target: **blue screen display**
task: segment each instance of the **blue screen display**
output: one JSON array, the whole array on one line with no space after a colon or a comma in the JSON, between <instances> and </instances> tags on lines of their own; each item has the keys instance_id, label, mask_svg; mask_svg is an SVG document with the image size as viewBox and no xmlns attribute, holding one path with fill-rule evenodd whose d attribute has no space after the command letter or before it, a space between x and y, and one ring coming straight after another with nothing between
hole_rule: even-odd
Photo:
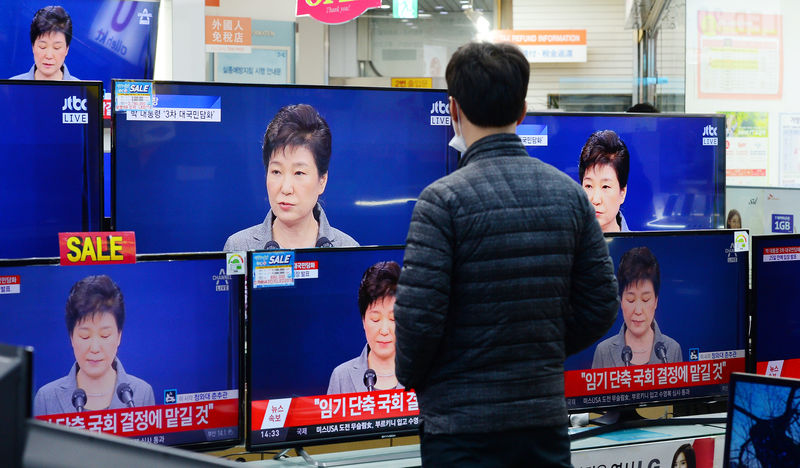
<instances>
[{"instance_id":1,"label":"blue screen display","mask_svg":"<svg viewBox=\"0 0 800 468\"><path fill-rule=\"evenodd\" d=\"M102 142L101 87L99 82L23 82L1 80L0 85L0 107L9 110L0 116L0 159L3 167L0 173L0 196L5 202L0 214L0 258L46 257L59 255L58 232L95 231L100 229L102 217Z\"/></svg>"},{"instance_id":2,"label":"blue screen display","mask_svg":"<svg viewBox=\"0 0 800 468\"><path fill-rule=\"evenodd\" d=\"M159 1L87 0L61 0L55 4L62 6L70 16L73 24L72 39L65 62L70 74L83 80L103 80L104 88L110 92L111 78L151 79L153 74ZM38 10L51 3L28 0L17 0L6 5L0 23L0 46L5 52L4 59L0 64L0 77L6 78L27 72L33 64L30 36L31 21Z\"/></svg>"},{"instance_id":3,"label":"blue screen display","mask_svg":"<svg viewBox=\"0 0 800 468\"><path fill-rule=\"evenodd\" d=\"M254 424L258 426L260 419L253 417L254 402L286 398L326 396L333 371L336 367L359 356L368 344L359 308L358 295L362 277L367 269L378 262L393 261L401 265L404 249L400 248L361 248L349 249L308 249L295 251L294 265L306 263L312 265L307 278L295 278L293 286L253 288L251 269L251 285L248 289L249 324L248 337L248 364L247 377L249 384L248 409ZM349 428L332 433L320 432L326 420L317 414L316 424L308 423L303 429L290 424L265 433L256 427L248 430L248 446L287 446L318 443L322 440L340 439L350 437L378 437L382 434L413 429L415 425L399 426L395 425ZM370 418L365 411L359 421L381 419L377 409ZM367 387L359 385L348 392L367 392ZM292 402L291 409L298 408L299 404Z\"/></svg>"},{"instance_id":4,"label":"blue screen display","mask_svg":"<svg viewBox=\"0 0 800 468\"><path fill-rule=\"evenodd\" d=\"M800 378L800 349L797 345L800 340L800 318L797 313L800 302L794 290L800 270L800 235L795 234L779 235L754 236L752 245L754 310L754 347L757 370L759 374L788 377ZM769 362L771 370L767 369Z\"/></svg>"},{"instance_id":5,"label":"blue screen display","mask_svg":"<svg viewBox=\"0 0 800 468\"><path fill-rule=\"evenodd\" d=\"M151 419L148 438L139 437L137 432L133 437L168 445L219 444L238 441L240 334L239 314L243 285L242 276L225 276L225 255L216 253L152 258L140 255L136 264L68 266L58 266L53 259L44 264L5 261L0 265L0 342L34 347L34 391L38 392L48 383L69 375L73 364L82 362L80 349L71 338L80 337L77 330L70 336L65 321L67 300L74 284L88 276L107 275L118 287L124 299L124 320L116 357L127 372L152 386L155 406L136 404L159 412L161 428ZM219 410L234 411L223 420L233 422L227 427L213 427L217 415L211 410L206 426L194 419L190 424L167 425L166 421L171 403L178 403L204 401L217 404ZM78 411L70 407L38 413L34 403L34 416ZM132 437L119 420L113 434ZM219 396L226 391L224 405ZM142 397L134 393L134 402ZM151 439L155 435L164 439Z\"/></svg>"},{"instance_id":6,"label":"blue screen display","mask_svg":"<svg viewBox=\"0 0 800 468\"><path fill-rule=\"evenodd\" d=\"M729 468L746 467L750 468L789 467L800 466L800 455L796 448L800 443L800 381L795 379L783 379L754 376L749 374L739 374L732 377L731 396L728 405L728 415L725 438L724 467Z\"/></svg>"},{"instance_id":7,"label":"blue screen display","mask_svg":"<svg viewBox=\"0 0 800 468\"><path fill-rule=\"evenodd\" d=\"M724 225L725 145L724 116L718 115L533 113L529 113L517 130L531 155L562 170L579 183L579 160L582 148L591 134L599 130L614 130L627 147L630 155L630 169L626 198L620 209L631 231L717 228Z\"/></svg>"},{"instance_id":8,"label":"blue screen display","mask_svg":"<svg viewBox=\"0 0 800 468\"><path fill-rule=\"evenodd\" d=\"M635 254L648 261L625 263L632 266L623 277L635 278L626 282L635 287L621 292L621 306L615 323L598 343L566 359L568 408L572 410L605 406L625 406L651 402L725 395L727 391L727 375L733 370L744 370L745 331L747 275L747 251L735 252L735 231L724 230L710 231L628 233L605 235L619 281L621 260L626 253ZM662 336L653 335L649 345L640 349L627 337L618 345L613 341L620 338L623 327L636 329L638 322L649 323L654 331L657 326ZM636 365L637 358L632 355L631 366L625 366L621 355L624 345L631 345L631 352L646 352L641 357L654 359L646 365ZM660 283L659 291L654 295L632 295L640 281L653 285L656 277ZM607 370L602 377L610 380L589 382L583 373L591 369ZM637 372L652 372L653 379L640 385L634 380ZM665 344L666 362L652 357L657 355L655 348L658 341ZM703 372L706 364L719 371L720 379L704 379L714 371ZM622 372L629 372L627 385L613 379ZM660 274L654 276L653 257ZM632 249L646 247L650 257L641 249ZM638 264L641 269L638 273L633 267Z\"/></svg>"},{"instance_id":9,"label":"blue screen display","mask_svg":"<svg viewBox=\"0 0 800 468\"><path fill-rule=\"evenodd\" d=\"M220 251L229 235L263 221L269 208L261 150L265 129L278 110L285 105L304 103L312 105L328 123L333 139L327 186L319 199L331 225L353 237L361 245L404 244L415 199L424 187L453 169L458 154L447 147L453 129L435 104L447 102L445 91L183 83L155 82L154 89L158 107L198 109L197 105L219 113L219 122L185 117L189 121L149 120L132 120L131 112L115 112L113 153L115 185L115 225L117 230L135 230L138 252Z\"/></svg>"}]
</instances>

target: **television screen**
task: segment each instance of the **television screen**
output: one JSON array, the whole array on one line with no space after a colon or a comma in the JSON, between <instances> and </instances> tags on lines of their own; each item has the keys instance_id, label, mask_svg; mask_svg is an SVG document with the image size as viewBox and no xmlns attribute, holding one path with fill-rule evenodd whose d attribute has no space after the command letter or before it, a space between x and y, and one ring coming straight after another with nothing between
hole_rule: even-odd
<instances>
[{"instance_id":1,"label":"television screen","mask_svg":"<svg viewBox=\"0 0 800 468\"><path fill-rule=\"evenodd\" d=\"M720 228L724 226L725 148L725 119L722 115L546 113L529 113L517 130L531 155L563 171L579 182L579 162L582 149L591 135L597 131L612 130L626 146L629 154L629 173L624 201L619 209L630 231Z\"/></svg>"},{"instance_id":2,"label":"television screen","mask_svg":"<svg viewBox=\"0 0 800 468\"><path fill-rule=\"evenodd\" d=\"M0 426L0 465L5 466L22 466L22 461L27 435L27 421L31 414L32 349L0 343L0 412L3 416L3 422Z\"/></svg>"},{"instance_id":3,"label":"television screen","mask_svg":"<svg viewBox=\"0 0 800 468\"><path fill-rule=\"evenodd\" d=\"M797 284L797 279L800 274L800 234L771 235L753 236L752 251L753 272L752 279L754 309L753 314L754 359L757 373L763 375L800 378L800 348L796 345L800 340L800 319L797 315L800 299L792 291Z\"/></svg>"},{"instance_id":4,"label":"television screen","mask_svg":"<svg viewBox=\"0 0 800 468\"><path fill-rule=\"evenodd\" d=\"M332 144L327 184L319 200L331 226L346 233L362 245L395 245L404 243L415 199L424 187L454 168L457 154L447 147L453 131L446 110L447 96L443 90L348 88L204 83L153 82L149 110L115 111L112 151L115 229L136 231L138 251L144 253L221 250L230 234L264 222L269 208L261 150L266 127L281 107L300 103L312 105L329 124ZM115 95L115 109L121 105L120 95ZM131 109L134 103L127 99L123 104Z\"/></svg>"},{"instance_id":5,"label":"television screen","mask_svg":"<svg viewBox=\"0 0 800 468\"><path fill-rule=\"evenodd\" d=\"M64 62L70 75L85 80L98 80L103 82L104 88L110 93L111 78L152 79L159 8L159 0L59 0L56 4L31 0L15 0L6 4L0 22L0 46L4 51L4 59L0 64L0 77L7 78L28 72L34 63L30 37L31 23L38 10L48 5L60 5L70 17L72 24L72 39Z\"/></svg>"},{"instance_id":6,"label":"television screen","mask_svg":"<svg viewBox=\"0 0 800 468\"><path fill-rule=\"evenodd\" d=\"M291 251L249 252L247 378L249 383L247 449L284 448L365 438L379 438L417 431L419 422L416 395L403 389L394 376L394 346L393 293L404 251L401 247L387 248L362 247L343 249L310 249Z\"/></svg>"},{"instance_id":7,"label":"television screen","mask_svg":"<svg viewBox=\"0 0 800 468\"><path fill-rule=\"evenodd\" d=\"M0 173L0 196L5 202L0 214L0 258L19 258L57 256L59 252L58 232L100 231L103 214L101 84L97 82L66 82L16 81L0 80L0 106L8 111L0 115L0 158L2 162Z\"/></svg>"},{"instance_id":8,"label":"television screen","mask_svg":"<svg viewBox=\"0 0 800 468\"><path fill-rule=\"evenodd\" d=\"M800 380L759 376L751 374L736 373L732 375L726 427L724 464L725 468L742 468L793 467L800 466Z\"/></svg>"},{"instance_id":9,"label":"television screen","mask_svg":"<svg viewBox=\"0 0 800 468\"><path fill-rule=\"evenodd\" d=\"M35 348L33 415L38 419L160 444L205 448L236 444L240 439L239 367L240 357L240 310L243 303L243 276L227 276L225 254L218 253L160 256L139 255L135 264L68 266L57 266L57 259L0 261L0 341Z\"/></svg>"},{"instance_id":10,"label":"television screen","mask_svg":"<svg viewBox=\"0 0 800 468\"><path fill-rule=\"evenodd\" d=\"M565 364L565 389L568 410L573 411L601 408L638 406L680 400L723 397L727 395L727 386L730 373L745 370L745 329L748 258L746 241L741 231L723 230L605 234L620 288L621 305L616 322L598 343L568 358Z\"/></svg>"}]
</instances>

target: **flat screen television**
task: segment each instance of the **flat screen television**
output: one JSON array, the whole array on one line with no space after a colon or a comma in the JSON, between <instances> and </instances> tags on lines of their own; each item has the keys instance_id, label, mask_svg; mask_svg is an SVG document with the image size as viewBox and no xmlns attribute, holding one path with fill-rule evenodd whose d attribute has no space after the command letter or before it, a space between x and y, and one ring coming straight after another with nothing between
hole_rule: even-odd
<instances>
[{"instance_id":1,"label":"flat screen television","mask_svg":"<svg viewBox=\"0 0 800 468\"><path fill-rule=\"evenodd\" d=\"M0 214L0 258L21 258L59 256L58 232L99 231L103 217L103 207L101 82L78 82L18 81L0 80L0 107L7 110L0 117L0 196L5 202Z\"/></svg>"},{"instance_id":2,"label":"flat screen television","mask_svg":"<svg viewBox=\"0 0 800 468\"><path fill-rule=\"evenodd\" d=\"M752 241L753 337L753 345L755 370L758 374L771 376L800 378L800 349L797 345L800 341L800 318L797 313L800 301L794 291L800 271L800 234L753 235Z\"/></svg>"},{"instance_id":3,"label":"flat screen television","mask_svg":"<svg viewBox=\"0 0 800 468\"><path fill-rule=\"evenodd\" d=\"M725 230L670 231L605 234L618 281L626 287L620 291L621 305L615 324L598 343L568 358L565 363L565 392L568 410L574 412L604 409L620 410L655 404L668 404L688 400L715 400L727 397L729 376L732 372L743 371L745 367L746 311L748 262L747 247L741 231Z\"/></svg>"},{"instance_id":4,"label":"flat screen television","mask_svg":"<svg viewBox=\"0 0 800 468\"><path fill-rule=\"evenodd\" d=\"M517 131L531 155L562 170L579 183L579 159L582 149L590 135L599 130L613 130L625 144L630 156L630 169L626 196L620 210L631 231L721 228L725 225L725 120L724 115L593 113L534 112L527 115Z\"/></svg>"},{"instance_id":5,"label":"flat screen television","mask_svg":"<svg viewBox=\"0 0 800 468\"><path fill-rule=\"evenodd\" d=\"M724 462L723 466L727 468L742 468L795 467L800 465L800 380L795 379L760 376L751 374L735 373L731 377L725 441Z\"/></svg>"},{"instance_id":6,"label":"flat screen television","mask_svg":"<svg viewBox=\"0 0 800 468\"><path fill-rule=\"evenodd\" d=\"M248 382L246 444L249 450L287 448L371 438L386 438L418 431L419 416L416 395L401 388L378 390L382 384L369 380L380 378L380 368L372 378L369 374L373 353L394 352L393 314L391 323L380 321L386 327L384 340L366 330L373 319L382 321L366 307L364 321L360 315L359 296L363 276L368 269L392 271L386 262L402 264L403 247L361 247L334 249L307 249L292 251L257 251L248 253L248 314L246 378ZM372 391L366 386L373 383Z\"/></svg>"},{"instance_id":7,"label":"flat screen television","mask_svg":"<svg viewBox=\"0 0 800 468\"><path fill-rule=\"evenodd\" d=\"M330 125L332 148L327 185L319 200L332 226L352 236L360 245L395 245L404 243L414 203L422 188L453 169L458 155L447 146L452 134L445 91L439 90L169 82L152 82L154 97L151 110L114 111L113 118L112 160L114 212L113 223L116 229L136 231L138 252L147 253L221 250L230 234L263 222L269 208L262 155L264 130L281 107L302 103L312 105ZM115 94L115 109L122 105L119 95ZM133 108L129 100L123 108Z\"/></svg>"},{"instance_id":8,"label":"flat screen television","mask_svg":"<svg viewBox=\"0 0 800 468\"><path fill-rule=\"evenodd\" d=\"M32 349L0 343L0 412L3 416L3 421L0 427L0 465L10 467L21 466L27 437L27 420L31 417L32 365Z\"/></svg>"},{"instance_id":9,"label":"flat screen television","mask_svg":"<svg viewBox=\"0 0 800 468\"><path fill-rule=\"evenodd\" d=\"M30 30L32 20L37 11L47 5L60 5L66 10L72 21L72 37L65 63L70 74L84 80L99 80L110 93L111 78L152 79L153 75L158 17L160 2L156 0L62 0L52 3L30 0L17 0L4 3L4 13L0 18L0 47L4 52L4 59L0 64L0 77L6 78L27 72L34 63L31 47Z\"/></svg>"},{"instance_id":10,"label":"flat screen television","mask_svg":"<svg viewBox=\"0 0 800 468\"><path fill-rule=\"evenodd\" d=\"M37 419L160 444L202 449L236 445L241 438L240 382L243 276L227 276L225 253L139 255L135 264L60 266L57 258L0 261L0 341L35 348L33 416Z\"/></svg>"}]
</instances>

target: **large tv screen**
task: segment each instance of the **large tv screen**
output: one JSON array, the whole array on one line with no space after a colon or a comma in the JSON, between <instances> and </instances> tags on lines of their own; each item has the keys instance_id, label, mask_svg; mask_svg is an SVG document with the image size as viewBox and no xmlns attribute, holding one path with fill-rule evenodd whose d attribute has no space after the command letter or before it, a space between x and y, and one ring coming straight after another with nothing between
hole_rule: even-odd
<instances>
[{"instance_id":1,"label":"large tv screen","mask_svg":"<svg viewBox=\"0 0 800 468\"><path fill-rule=\"evenodd\" d=\"M0 18L0 46L4 51L4 59L0 64L0 77L7 78L28 72L34 62L30 37L31 22L38 10L48 5L61 5L72 20L72 39L64 63L71 75L83 80L102 80L105 89L110 92L111 78L152 79L153 75L158 17L160 2L156 0L61 0L51 3L33 0L16 0L4 4L4 13Z\"/></svg>"},{"instance_id":2,"label":"large tv screen","mask_svg":"<svg viewBox=\"0 0 800 468\"><path fill-rule=\"evenodd\" d=\"M240 337L243 296L243 276L226 276L226 258L222 253L159 256L138 255L137 263L114 265L59 266L56 259L1 261L0 271L0 342L29 346L35 349L33 415L38 419L160 444L204 448L234 445L241 439L239 387Z\"/></svg>"},{"instance_id":3,"label":"large tv screen","mask_svg":"<svg viewBox=\"0 0 800 468\"><path fill-rule=\"evenodd\" d=\"M58 232L100 231L103 216L102 183L102 117L101 110L102 90L100 82L52 82L0 80L0 106L7 111L0 115L0 198L4 200L0 215L0 258L19 258L57 256L59 252Z\"/></svg>"},{"instance_id":4,"label":"large tv screen","mask_svg":"<svg viewBox=\"0 0 800 468\"><path fill-rule=\"evenodd\" d=\"M800 337L800 318L797 313L800 307L800 300L794 292L800 272L800 234L778 234L772 235L753 236L752 249L753 274L752 279L754 309L753 314L754 359L757 373L763 375L800 378Z\"/></svg>"},{"instance_id":5,"label":"large tv screen","mask_svg":"<svg viewBox=\"0 0 800 468\"><path fill-rule=\"evenodd\" d=\"M327 184L319 200L331 226L346 233L362 245L395 245L404 243L415 199L424 187L454 168L458 155L447 147L453 132L446 109L447 97L444 90L386 89L163 82L153 82L149 110L114 111L112 155L115 209L113 225L119 230L135 230L138 250L144 253L221 250L230 234L263 222L269 210L262 153L263 137L268 124L282 107L300 103L313 106L330 127L332 146ZM120 95L115 95L115 109L121 105Z\"/></svg>"},{"instance_id":6,"label":"large tv screen","mask_svg":"<svg viewBox=\"0 0 800 468\"><path fill-rule=\"evenodd\" d=\"M390 248L361 247L344 249L309 249L293 251L249 252L248 321L247 345L248 417L246 440L248 449L285 448L367 438L380 438L418 431L419 416L416 395L403 389L394 378L394 343L393 298L389 285L395 285L404 250L400 247Z\"/></svg>"},{"instance_id":7,"label":"large tv screen","mask_svg":"<svg viewBox=\"0 0 800 468\"><path fill-rule=\"evenodd\" d=\"M681 400L725 397L730 372L743 371L745 367L745 327L748 260L746 240L740 231L723 230L605 234L620 286L621 307L615 324L597 344L568 358L565 363L565 390L568 410L574 411L601 408L630 407Z\"/></svg>"},{"instance_id":8,"label":"large tv screen","mask_svg":"<svg viewBox=\"0 0 800 468\"><path fill-rule=\"evenodd\" d=\"M582 149L591 135L597 131L612 130L622 140L629 152L629 176L624 201L619 209L630 231L720 228L724 226L725 146L725 120L723 115L552 113L529 113L517 130L531 155L562 170L579 183L579 162Z\"/></svg>"}]
</instances>

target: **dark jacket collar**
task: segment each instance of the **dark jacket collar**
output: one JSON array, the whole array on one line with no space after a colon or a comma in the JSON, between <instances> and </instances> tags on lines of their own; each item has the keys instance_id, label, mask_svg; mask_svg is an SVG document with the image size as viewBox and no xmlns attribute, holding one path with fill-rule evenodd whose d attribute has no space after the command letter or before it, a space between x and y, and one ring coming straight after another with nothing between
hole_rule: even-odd
<instances>
[{"instance_id":1,"label":"dark jacket collar","mask_svg":"<svg viewBox=\"0 0 800 468\"><path fill-rule=\"evenodd\" d=\"M518 136L513 133L499 133L484 137L474 142L461 157L458 164L459 168L463 167L475 160L491 157L500 154L507 156L516 153L520 155L527 155L525 148Z\"/></svg>"}]
</instances>

